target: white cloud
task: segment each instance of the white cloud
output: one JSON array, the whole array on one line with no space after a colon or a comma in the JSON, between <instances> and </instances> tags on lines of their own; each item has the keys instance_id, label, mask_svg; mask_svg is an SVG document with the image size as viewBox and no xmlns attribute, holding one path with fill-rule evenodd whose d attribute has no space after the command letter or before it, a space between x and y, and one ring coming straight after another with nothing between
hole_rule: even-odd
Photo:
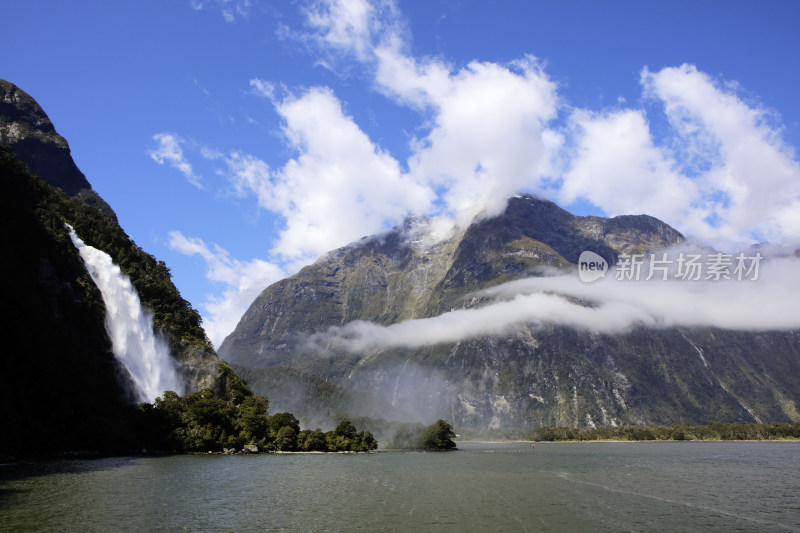
<instances>
[{"instance_id":1,"label":"white cloud","mask_svg":"<svg viewBox=\"0 0 800 533\"><path fill-rule=\"evenodd\" d=\"M765 240L788 243L800 243L800 168L791 149L782 141L779 128L770 124L770 112L742 101L730 88L722 87L691 64L654 72L644 69L641 78L645 96L662 105L670 128L666 138L656 145L645 110L623 109L599 113L578 109L570 117L572 147L565 159L567 168L556 194L559 200L568 203L578 199L588 200L610 215L644 213L660 218L684 232L721 248L734 249L750 242Z\"/></svg>"},{"instance_id":2,"label":"white cloud","mask_svg":"<svg viewBox=\"0 0 800 533\"><path fill-rule=\"evenodd\" d=\"M376 21L374 15L376 10L373 4L366 0L332 0L327 2L319 1L310 3L304 10L308 26L317 32L316 37L323 46L341 49L350 49L360 59L364 59L369 53L369 48L374 25Z\"/></svg>"},{"instance_id":3,"label":"white cloud","mask_svg":"<svg viewBox=\"0 0 800 533\"><path fill-rule=\"evenodd\" d=\"M248 155L233 153L226 159L232 181L239 192L255 194L260 206L283 216L286 223L272 251L290 261L309 261L325 252L381 230L388 224L397 224L410 210L426 211L432 199L430 191L402 174L397 161L370 141L368 137L342 109L340 103L329 89L316 87L297 97L293 96L275 102L276 110L284 121L284 133L289 145L299 153L281 168L273 171L263 161Z\"/></svg>"},{"instance_id":4,"label":"white cloud","mask_svg":"<svg viewBox=\"0 0 800 533\"><path fill-rule=\"evenodd\" d=\"M205 262L207 269L206 277L211 281L219 283L225 288L220 296L210 296L202 305L206 311L203 315L204 319L204 328L214 346L219 346L226 336L234 329L240 318L255 298L268 286L286 276L286 272L281 267L259 259L243 262L230 256L229 252L215 244L211 250L202 239L187 237L178 231L170 231L169 236L169 244L171 248L187 256L199 255Z\"/></svg>"},{"instance_id":5,"label":"white cloud","mask_svg":"<svg viewBox=\"0 0 800 533\"><path fill-rule=\"evenodd\" d=\"M499 214L504 208L508 197L522 190L539 190L541 181L552 172L551 163L561 141L558 135L547 127L548 122L555 117L557 100L555 86L543 72L535 58L528 57L509 67L491 63L473 62L463 69L449 76L446 83L437 79L430 100L435 109L432 128L418 143L409 163L410 172L416 181L430 184L442 192L442 201L446 211L462 217L462 222L469 223L474 216L482 212L487 215Z\"/></svg>"},{"instance_id":6,"label":"white cloud","mask_svg":"<svg viewBox=\"0 0 800 533\"><path fill-rule=\"evenodd\" d=\"M251 4L251 0L190 0L190 6L197 11L201 11L207 7L219 9L220 13L227 23L233 23L238 18L248 19Z\"/></svg>"},{"instance_id":7,"label":"white cloud","mask_svg":"<svg viewBox=\"0 0 800 533\"><path fill-rule=\"evenodd\" d=\"M200 189L204 188L200 176L195 174L191 165L184 156L181 145L184 141L179 137L170 133L157 133L152 138L158 143L157 147L148 151L148 153L153 160L160 165L166 163L180 171L191 184Z\"/></svg>"},{"instance_id":8,"label":"white cloud","mask_svg":"<svg viewBox=\"0 0 800 533\"><path fill-rule=\"evenodd\" d=\"M700 281L662 280L617 281L611 273L603 281L592 284L582 283L576 274L532 278L515 281L481 292L479 296L492 302L484 307L452 311L432 318L410 320L387 326L361 321L355 321L309 338L309 344L322 351L332 348L359 351L398 347L414 348L444 342L450 343L487 335L505 334L523 326L535 329L553 325L563 325L592 332L615 334L639 326L654 328L706 326L748 331L794 329L800 327L800 316L795 312L800 290L795 281L800 267L800 260L791 257L774 259L762 263L758 280Z\"/></svg>"},{"instance_id":9,"label":"white cloud","mask_svg":"<svg viewBox=\"0 0 800 533\"><path fill-rule=\"evenodd\" d=\"M556 85L547 77L536 58L529 55L507 65L474 61L459 70L442 61L428 58L419 60L406 54L408 39L406 28L394 2L344 2L332 0L328 2L317 2L307 13L307 21L316 39L326 47L322 53L329 56L336 52L346 57L354 57L372 69L376 88L399 103L419 110L429 124L428 132L413 142L414 153L408 163L413 181L438 191L440 204L444 211L467 223L478 213L495 214L504 208L507 197L521 190L536 190L542 180L552 172L552 159L562 139L546 126L556 115L557 102Z\"/></svg>"},{"instance_id":10,"label":"white cloud","mask_svg":"<svg viewBox=\"0 0 800 533\"><path fill-rule=\"evenodd\" d=\"M798 240L798 209L800 205L800 166L794 159L793 150L782 141L779 129L770 123L770 113L760 107L749 105L731 91L719 86L706 74L687 64L653 73L644 68L642 81L646 94L663 102L666 114L675 132L677 144L688 160L698 158L710 168L696 177L702 194L700 198L716 221L687 221L686 229L703 238L740 241L754 237L777 241Z\"/></svg>"},{"instance_id":11,"label":"white cloud","mask_svg":"<svg viewBox=\"0 0 800 533\"><path fill-rule=\"evenodd\" d=\"M268 81L256 78L250 80L250 85L254 94L271 100L275 100L275 85Z\"/></svg>"},{"instance_id":12,"label":"white cloud","mask_svg":"<svg viewBox=\"0 0 800 533\"><path fill-rule=\"evenodd\" d=\"M698 196L698 189L693 181L673 170L676 164L669 154L655 146L644 112L637 110L622 110L596 114L585 110L576 110L570 117L573 138L577 138L577 147L568 155L570 168L563 176L563 181L557 195L562 203L569 204L582 197L601 207L608 215L635 214L648 214L667 220L682 220Z\"/></svg>"}]
</instances>

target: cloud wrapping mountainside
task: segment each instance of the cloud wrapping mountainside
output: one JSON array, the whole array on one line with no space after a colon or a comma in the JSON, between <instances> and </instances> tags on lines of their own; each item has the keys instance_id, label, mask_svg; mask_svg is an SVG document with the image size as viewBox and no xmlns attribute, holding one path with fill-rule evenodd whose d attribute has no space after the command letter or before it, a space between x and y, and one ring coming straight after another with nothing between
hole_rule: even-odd
<instances>
[{"instance_id":1,"label":"cloud wrapping mountainside","mask_svg":"<svg viewBox=\"0 0 800 533\"><path fill-rule=\"evenodd\" d=\"M512 281L474 294L482 303L479 307L455 310L430 318L409 320L386 326L364 321L355 321L309 338L309 345L323 353L333 348L356 352L397 347L415 348L442 343L453 343L477 337L506 334L522 325L538 328L564 324L582 331L610 334L624 333L635 327L666 328L679 326L716 328L747 331L774 331L800 328L800 317L796 312L796 303L800 297L800 289L797 284L798 259L794 257L772 258L759 265L758 279L746 278L685 280L672 277L665 281L657 276L647 281L646 268L640 279L623 280L614 269L603 280L593 283L583 283L576 273L547 275Z\"/></svg>"}]
</instances>

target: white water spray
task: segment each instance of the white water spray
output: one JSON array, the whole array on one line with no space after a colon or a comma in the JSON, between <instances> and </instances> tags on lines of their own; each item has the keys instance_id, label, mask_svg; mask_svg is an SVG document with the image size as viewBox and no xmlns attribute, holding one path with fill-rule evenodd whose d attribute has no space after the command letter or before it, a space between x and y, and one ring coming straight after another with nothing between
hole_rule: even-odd
<instances>
[{"instance_id":1,"label":"white water spray","mask_svg":"<svg viewBox=\"0 0 800 533\"><path fill-rule=\"evenodd\" d=\"M85 244L77 235L71 226L67 225L71 238L92 278L102 294L106 309L105 326L111 339L115 356L127 370L134 383L138 400L144 402L152 402L167 390L183 394L183 386L174 362L164 341L154 334L152 316L144 312L138 294L128 278L105 252Z\"/></svg>"}]
</instances>

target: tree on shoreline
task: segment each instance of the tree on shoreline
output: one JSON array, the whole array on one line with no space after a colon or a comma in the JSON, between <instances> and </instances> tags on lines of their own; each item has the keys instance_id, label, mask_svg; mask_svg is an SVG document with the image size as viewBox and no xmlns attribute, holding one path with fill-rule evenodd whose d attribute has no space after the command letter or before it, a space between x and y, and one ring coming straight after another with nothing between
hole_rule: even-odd
<instances>
[{"instance_id":1,"label":"tree on shoreline","mask_svg":"<svg viewBox=\"0 0 800 533\"><path fill-rule=\"evenodd\" d=\"M254 395L248 390L243 390L241 394L225 399L216 398L212 390L205 389L182 397L171 391L167 391L152 404L144 403L139 406L137 412L143 449L182 452L219 452L229 449L242 450L246 445L254 446L260 451L369 451L377 448L378 444L370 431L358 431L351 421L346 419L339 422L335 430L324 433L319 429L301 431L299 421L290 413L279 413L268 415L269 400L265 397Z\"/></svg>"},{"instance_id":2,"label":"tree on shoreline","mask_svg":"<svg viewBox=\"0 0 800 533\"><path fill-rule=\"evenodd\" d=\"M456 445L453 440L456 436L450 424L440 419L433 424L426 427L421 424L405 424L399 427L394 436L389 448L398 449L443 450L451 450L456 449Z\"/></svg>"}]
</instances>

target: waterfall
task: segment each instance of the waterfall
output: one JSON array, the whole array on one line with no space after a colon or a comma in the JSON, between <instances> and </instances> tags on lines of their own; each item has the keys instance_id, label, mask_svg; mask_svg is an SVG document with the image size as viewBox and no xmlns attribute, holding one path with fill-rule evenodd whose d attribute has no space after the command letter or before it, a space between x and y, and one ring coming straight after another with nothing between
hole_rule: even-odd
<instances>
[{"instance_id":1,"label":"waterfall","mask_svg":"<svg viewBox=\"0 0 800 533\"><path fill-rule=\"evenodd\" d=\"M183 395L183 386L174 361L164 340L154 334L152 316L142 308L138 294L128 278L105 252L85 244L77 235L71 226L67 225L71 238L92 278L102 294L106 309L105 326L111 339L115 356L128 372L133 382L138 400L142 402L152 402L167 389Z\"/></svg>"}]
</instances>

